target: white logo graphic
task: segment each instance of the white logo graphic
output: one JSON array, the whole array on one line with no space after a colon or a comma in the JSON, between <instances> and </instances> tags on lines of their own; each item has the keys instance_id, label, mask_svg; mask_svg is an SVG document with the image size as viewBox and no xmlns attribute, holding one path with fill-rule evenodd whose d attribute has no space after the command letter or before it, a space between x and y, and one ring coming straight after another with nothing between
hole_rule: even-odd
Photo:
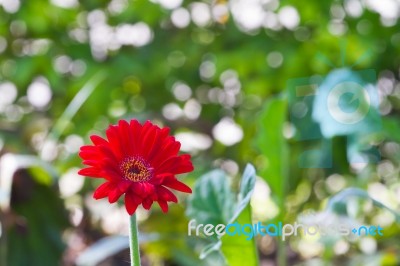
<instances>
[{"instance_id":1,"label":"white logo graphic","mask_svg":"<svg viewBox=\"0 0 400 266\"><path fill-rule=\"evenodd\" d=\"M359 84L355 82L344 82L335 86L330 92L327 98L327 104L328 110L331 116L337 121L341 123L349 125L359 123L368 114L370 106L370 98L367 92L364 87ZM351 94L352 96L350 100L343 104L340 104L344 101L345 94ZM349 111L343 110L343 105L352 106L358 106L355 108L349 108L354 110Z\"/></svg>"}]
</instances>

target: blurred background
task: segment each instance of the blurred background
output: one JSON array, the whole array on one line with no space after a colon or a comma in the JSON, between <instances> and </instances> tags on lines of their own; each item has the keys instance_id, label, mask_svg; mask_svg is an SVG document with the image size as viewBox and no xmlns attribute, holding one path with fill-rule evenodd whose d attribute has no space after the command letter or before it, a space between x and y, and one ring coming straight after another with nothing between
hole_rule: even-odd
<instances>
[{"instance_id":1,"label":"blurred background","mask_svg":"<svg viewBox=\"0 0 400 266\"><path fill-rule=\"evenodd\" d=\"M272 222L319 221L323 223L337 221L353 224L378 224L384 228L384 236L363 236L358 239L297 236L283 242L268 236L255 238L259 265L303 265L400 265L400 228L394 212L400 212L400 21L400 0L281 1L277 0L217 0L213 1L159 0L52 0L44 1L0 0L0 265L14 266L39 265L129 265L129 255L127 243L128 217L122 203L110 205L106 200L95 201L91 196L99 181L76 175L82 165L77 153L81 145L88 144L90 134L103 135L106 128L120 119L151 120L162 126L169 126L182 145L182 151L193 155L195 171L181 178L193 188L201 175L213 169L222 169L234 194L246 163L254 164L258 175L251 201L252 221ZM199 255L211 239L187 236L187 222L196 211L187 196L179 193L180 203L173 205L165 216L157 206L150 211L138 210L143 265L225 265L217 251L200 261ZM350 78L373 87L378 101L370 109L375 115L373 130L347 129L323 119L312 119L312 109L318 109L318 95L304 99L288 97L296 86L319 86L328 88ZM301 136L308 127L314 134L308 139ZM317 150L301 162L304 150ZM335 198L344 188L353 188ZM240 244L234 252L240 257Z\"/></svg>"}]
</instances>

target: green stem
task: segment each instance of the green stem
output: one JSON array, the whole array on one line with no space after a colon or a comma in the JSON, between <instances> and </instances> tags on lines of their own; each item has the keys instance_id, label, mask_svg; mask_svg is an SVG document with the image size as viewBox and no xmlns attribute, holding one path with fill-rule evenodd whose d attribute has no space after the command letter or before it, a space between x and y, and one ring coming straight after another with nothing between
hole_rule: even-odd
<instances>
[{"instance_id":1,"label":"green stem","mask_svg":"<svg viewBox=\"0 0 400 266\"><path fill-rule=\"evenodd\" d=\"M130 246L131 262L131 266L139 266L141 265L140 256L139 244L138 237L138 229L137 225L136 214L133 214L130 218L130 235L129 233Z\"/></svg>"},{"instance_id":2,"label":"green stem","mask_svg":"<svg viewBox=\"0 0 400 266\"><path fill-rule=\"evenodd\" d=\"M285 242L280 239L278 241L278 260L277 258L278 264L280 266L286 266L287 264L287 258Z\"/></svg>"}]
</instances>

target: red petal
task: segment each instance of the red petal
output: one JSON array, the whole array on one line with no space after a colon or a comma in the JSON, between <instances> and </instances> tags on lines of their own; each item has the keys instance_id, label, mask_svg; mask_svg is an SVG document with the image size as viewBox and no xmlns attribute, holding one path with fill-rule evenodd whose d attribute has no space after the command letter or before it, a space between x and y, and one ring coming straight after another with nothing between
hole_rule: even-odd
<instances>
[{"instance_id":1,"label":"red petal","mask_svg":"<svg viewBox=\"0 0 400 266\"><path fill-rule=\"evenodd\" d=\"M161 136L164 138L168 137L168 136L170 132L170 128L169 127L165 127L161 129Z\"/></svg>"},{"instance_id":2,"label":"red petal","mask_svg":"<svg viewBox=\"0 0 400 266\"><path fill-rule=\"evenodd\" d=\"M134 193L126 193L125 196L125 206L127 211L131 216L135 212L137 208L141 203L141 199L137 197Z\"/></svg>"},{"instance_id":3,"label":"red petal","mask_svg":"<svg viewBox=\"0 0 400 266\"><path fill-rule=\"evenodd\" d=\"M177 197L169 190L166 188L162 186L158 186L157 189L157 194L159 199L167 201L167 202L170 201L177 203L178 201Z\"/></svg>"},{"instance_id":4,"label":"red petal","mask_svg":"<svg viewBox=\"0 0 400 266\"><path fill-rule=\"evenodd\" d=\"M150 209L153 203L153 201L149 198L147 198L143 200L142 204L145 209L148 210Z\"/></svg>"},{"instance_id":5,"label":"red petal","mask_svg":"<svg viewBox=\"0 0 400 266\"><path fill-rule=\"evenodd\" d=\"M193 166L190 160L190 155L182 155L180 156L172 157L167 160L163 162L159 168L156 168L156 173L160 174L163 173L170 172L168 173L179 174L190 172L193 171Z\"/></svg>"},{"instance_id":6,"label":"red petal","mask_svg":"<svg viewBox=\"0 0 400 266\"><path fill-rule=\"evenodd\" d=\"M108 143L107 141L99 136L95 135L91 135L93 136L90 136L91 141L96 145L100 145L104 144L107 145Z\"/></svg>"},{"instance_id":7,"label":"red petal","mask_svg":"<svg viewBox=\"0 0 400 266\"><path fill-rule=\"evenodd\" d=\"M165 179L170 178L174 178L174 175L170 173L162 173L164 174L159 174L155 176L151 179L150 178L149 183L153 184L154 185L161 185L164 181Z\"/></svg>"},{"instance_id":8,"label":"red petal","mask_svg":"<svg viewBox=\"0 0 400 266\"><path fill-rule=\"evenodd\" d=\"M191 161L191 156L187 154L184 154L180 156L181 160L180 164L181 166L179 170L176 170L179 172L175 172L176 174L187 173L193 171L194 169L193 165Z\"/></svg>"},{"instance_id":9,"label":"red petal","mask_svg":"<svg viewBox=\"0 0 400 266\"><path fill-rule=\"evenodd\" d=\"M128 126L127 122L124 120L119 120L118 124L119 125L115 127L115 134L117 134L120 147L121 151L124 156L128 156L129 154L129 137L127 133L129 132L129 130L125 130L125 127L123 126Z\"/></svg>"},{"instance_id":10,"label":"red petal","mask_svg":"<svg viewBox=\"0 0 400 266\"><path fill-rule=\"evenodd\" d=\"M99 145L101 146L98 146L98 148L102 155L103 155L111 160L115 161L119 161L118 160L117 154L114 154L114 153L110 146L103 145Z\"/></svg>"},{"instance_id":11,"label":"red petal","mask_svg":"<svg viewBox=\"0 0 400 266\"><path fill-rule=\"evenodd\" d=\"M123 192L118 189L118 187L117 185L114 189L110 190L110 191L108 195L109 202L112 203L116 202L120 197L123 193Z\"/></svg>"},{"instance_id":12,"label":"red petal","mask_svg":"<svg viewBox=\"0 0 400 266\"><path fill-rule=\"evenodd\" d=\"M130 191L136 195L142 198L143 198L144 193L143 192L143 188L142 183L138 182L133 182L131 186L131 187Z\"/></svg>"},{"instance_id":13,"label":"red petal","mask_svg":"<svg viewBox=\"0 0 400 266\"><path fill-rule=\"evenodd\" d=\"M139 153L140 145L140 137L142 129L142 125L136 120L131 120L130 123L130 130L132 138L132 149L134 154Z\"/></svg>"},{"instance_id":14,"label":"red petal","mask_svg":"<svg viewBox=\"0 0 400 266\"><path fill-rule=\"evenodd\" d=\"M144 193L147 195L145 196L151 195L155 193L155 189L154 185L146 182L143 182L142 184L144 191Z\"/></svg>"},{"instance_id":15,"label":"red petal","mask_svg":"<svg viewBox=\"0 0 400 266\"><path fill-rule=\"evenodd\" d=\"M79 176L80 175L92 177L102 177L101 172L100 170L94 167L88 167L90 168L85 168L78 171Z\"/></svg>"},{"instance_id":16,"label":"red petal","mask_svg":"<svg viewBox=\"0 0 400 266\"><path fill-rule=\"evenodd\" d=\"M160 156L157 155L164 155L166 154L162 153L162 148L166 142L170 129L167 127L165 127L158 131L158 136L157 136L153 145L153 149L148 154L147 158L150 163L156 167L159 165L155 159Z\"/></svg>"},{"instance_id":17,"label":"red petal","mask_svg":"<svg viewBox=\"0 0 400 266\"><path fill-rule=\"evenodd\" d=\"M116 157L120 159L124 157L123 146L121 142L120 141L120 137L118 133L118 127L113 125L109 125L111 126L106 130L106 134L109 141L110 145L109 145L113 151L113 152L116 156Z\"/></svg>"},{"instance_id":18,"label":"red petal","mask_svg":"<svg viewBox=\"0 0 400 266\"><path fill-rule=\"evenodd\" d=\"M128 181L120 181L118 184L118 186L119 190L123 192L124 193L130 189L132 182Z\"/></svg>"},{"instance_id":19,"label":"red petal","mask_svg":"<svg viewBox=\"0 0 400 266\"><path fill-rule=\"evenodd\" d=\"M162 200L159 200L157 201L163 212L166 213L168 212L168 205L166 201Z\"/></svg>"},{"instance_id":20,"label":"red petal","mask_svg":"<svg viewBox=\"0 0 400 266\"><path fill-rule=\"evenodd\" d=\"M120 181L122 179L120 174L113 168L109 166L102 166L103 170L102 175L103 177L109 180L118 181Z\"/></svg>"},{"instance_id":21,"label":"red petal","mask_svg":"<svg viewBox=\"0 0 400 266\"><path fill-rule=\"evenodd\" d=\"M142 198L153 197L151 196L155 195L155 189L153 184L145 182L133 182L131 186L131 191L137 195Z\"/></svg>"},{"instance_id":22,"label":"red petal","mask_svg":"<svg viewBox=\"0 0 400 266\"><path fill-rule=\"evenodd\" d=\"M99 154L96 150L81 150L78 155L83 159L94 159L98 158Z\"/></svg>"},{"instance_id":23,"label":"red petal","mask_svg":"<svg viewBox=\"0 0 400 266\"><path fill-rule=\"evenodd\" d=\"M117 164L118 163L116 163L112 160L108 158L104 158L101 162L101 166L103 169L110 170L115 172L115 174L119 174L119 168Z\"/></svg>"},{"instance_id":24,"label":"red petal","mask_svg":"<svg viewBox=\"0 0 400 266\"><path fill-rule=\"evenodd\" d=\"M128 122L125 120L119 120L118 122L118 126L121 128L126 128L126 126L129 126Z\"/></svg>"},{"instance_id":25,"label":"red petal","mask_svg":"<svg viewBox=\"0 0 400 266\"><path fill-rule=\"evenodd\" d=\"M86 151L91 152L89 151L95 152L97 151L96 147L91 145L85 145L80 147L80 151Z\"/></svg>"},{"instance_id":26,"label":"red petal","mask_svg":"<svg viewBox=\"0 0 400 266\"><path fill-rule=\"evenodd\" d=\"M159 151L160 149L161 143L159 142L160 140L160 134L161 130L156 126L153 125L148 131L148 133L144 136L143 137L143 143L146 145L143 145L144 149L142 149L142 153L145 158L149 160L149 155L155 151Z\"/></svg>"},{"instance_id":27,"label":"red petal","mask_svg":"<svg viewBox=\"0 0 400 266\"><path fill-rule=\"evenodd\" d=\"M128 122L124 120L120 120L119 123L119 132L121 136L121 141L123 145L125 155L128 156L133 156L134 154L133 147L132 136Z\"/></svg>"},{"instance_id":28,"label":"red petal","mask_svg":"<svg viewBox=\"0 0 400 266\"><path fill-rule=\"evenodd\" d=\"M158 167L169 158L177 156L178 153L180 148L180 143L176 141L175 140L172 136L169 136L165 141L164 139L164 144L158 149L158 153L152 158L152 163L156 168Z\"/></svg>"},{"instance_id":29,"label":"red petal","mask_svg":"<svg viewBox=\"0 0 400 266\"><path fill-rule=\"evenodd\" d=\"M100 199L108 196L109 193L111 189L115 188L115 184L111 182L107 182L105 183L104 183L97 188L94 193L93 196L95 199Z\"/></svg>"},{"instance_id":30,"label":"red petal","mask_svg":"<svg viewBox=\"0 0 400 266\"><path fill-rule=\"evenodd\" d=\"M168 179L164 181L162 185L166 186L166 187L170 188L183 192L188 193L192 193L192 189L183 183L175 179Z\"/></svg>"},{"instance_id":31,"label":"red petal","mask_svg":"<svg viewBox=\"0 0 400 266\"><path fill-rule=\"evenodd\" d=\"M142 128L140 137L139 150L139 154L143 155L151 149L154 141L154 136L152 139L151 135L154 133L155 129L154 125L151 122L147 121L146 121Z\"/></svg>"},{"instance_id":32,"label":"red petal","mask_svg":"<svg viewBox=\"0 0 400 266\"><path fill-rule=\"evenodd\" d=\"M105 179L116 182L121 180L121 176L117 173L116 173L114 169L106 167L104 167L102 175Z\"/></svg>"},{"instance_id":33,"label":"red petal","mask_svg":"<svg viewBox=\"0 0 400 266\"><path fill-rule=\"evenodd\" d=\"M89 166L96 166L100 163L96 160L84 160L82 163Z\"/></svg>"}]
</instances>

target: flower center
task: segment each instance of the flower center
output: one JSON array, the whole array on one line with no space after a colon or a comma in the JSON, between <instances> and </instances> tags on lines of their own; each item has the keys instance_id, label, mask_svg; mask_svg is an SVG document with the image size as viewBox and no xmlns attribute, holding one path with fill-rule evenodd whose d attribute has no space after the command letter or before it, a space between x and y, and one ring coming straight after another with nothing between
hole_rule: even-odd
<instances>
[{"instance_id":1,"label":"flower center","mask_svg":"<svg viewBox=\"0 0 400 266\"><path fill-rule=\"evenodd\" d=\"M149 180L153 175L153 169L143 158L136 156L132 157L125 158L122 162L121 162L119 167L122 174L125 179L135 182L141 182Z\"/></svg>"}]
</instances>

